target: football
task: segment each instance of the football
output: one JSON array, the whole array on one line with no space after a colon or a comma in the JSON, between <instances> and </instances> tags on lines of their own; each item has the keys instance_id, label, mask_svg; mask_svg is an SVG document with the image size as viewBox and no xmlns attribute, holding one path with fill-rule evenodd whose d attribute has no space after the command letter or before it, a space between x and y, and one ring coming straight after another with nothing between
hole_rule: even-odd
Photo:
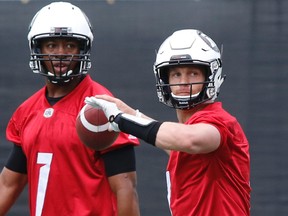
<instances>
[{"instance_id":1,"label":"football","mask_svg":"<svg viewBox=\"0 0 288 216\"><path fill-rule=\"evenodd\" d=\"M108 131L109 122L104 113L101 109L98 109L86 104L81 110L78 115L76 121L76 127L77 133L81 141L88 147L95 150L99 151L107 148L112 145L117 138L119 134L118 132Z\"/></svg>"}]
</instances>

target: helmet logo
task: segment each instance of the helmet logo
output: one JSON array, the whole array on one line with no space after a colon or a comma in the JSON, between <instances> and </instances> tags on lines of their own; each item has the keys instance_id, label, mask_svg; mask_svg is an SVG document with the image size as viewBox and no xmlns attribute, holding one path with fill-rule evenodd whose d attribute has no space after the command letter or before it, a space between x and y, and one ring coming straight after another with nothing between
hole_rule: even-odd
<instances>
[{"instance_id":1,"label":"helmet logo","mask_svg":"<svg viewBox=\"0 0 288 216\"><path fill-rule=\"evenodd\" d=\"M211 68L212 72L219 69L219 65L218 61L214 60L216 61L211 62Z\"/></svg>"}]
</instances>

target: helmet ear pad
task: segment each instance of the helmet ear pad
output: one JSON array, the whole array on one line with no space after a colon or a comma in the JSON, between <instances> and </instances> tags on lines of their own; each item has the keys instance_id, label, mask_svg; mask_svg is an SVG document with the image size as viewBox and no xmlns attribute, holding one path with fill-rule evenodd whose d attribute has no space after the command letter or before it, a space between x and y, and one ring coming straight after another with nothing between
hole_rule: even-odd
<instances>
[{"instance_id":1,"label":"helmet ear pad","mask_svg":"<svg viewBox=\"0 0 288 216\"><path fill-rule=\"evenodd\" d=\"M215 61L211 63L210 70L210 76L208 76L208 80L209 82L207 87L206 94L209 99L213 101L217 98L220 92L220 87L224 81L226 77L226 75L222 75L222 63L221 59L216 59Z\"/></svg>"},{"instance_id":2,"label":"helmet ear pad","mask_svg":"<svg viewBox=\"0 0 288 216\"><path fill-rule=\"evenodd\" d=\"M171 90L169 84L169 68L167 65L166 67L160 68L159 71L160 81L162 85L161 87L162 89L163 96L165 101L168 101L171 95Z\"/></svg>"}]
</instances>

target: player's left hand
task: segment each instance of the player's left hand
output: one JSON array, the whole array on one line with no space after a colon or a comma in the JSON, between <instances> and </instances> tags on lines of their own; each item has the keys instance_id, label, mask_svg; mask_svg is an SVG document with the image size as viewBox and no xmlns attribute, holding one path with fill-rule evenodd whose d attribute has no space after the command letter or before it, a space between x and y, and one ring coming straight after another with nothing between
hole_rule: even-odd
<instances>
[{"instance_id":1,"label":"player's left hand","mask_svg":"<svg viewBox=\"0 0 288 216\"><path fill-rule=\"evenodd\" d=\"M96 98L93 96L91 97L86 97L85 99L85 103L88 104L93 107L100 109L102 109L110 123L108 130L113 131L119 132L120 131L118 125L118 124L113 121L118 114L122 113L118 108L115 103L111 102L101 99Z\"/></svg>"}]
</instances>

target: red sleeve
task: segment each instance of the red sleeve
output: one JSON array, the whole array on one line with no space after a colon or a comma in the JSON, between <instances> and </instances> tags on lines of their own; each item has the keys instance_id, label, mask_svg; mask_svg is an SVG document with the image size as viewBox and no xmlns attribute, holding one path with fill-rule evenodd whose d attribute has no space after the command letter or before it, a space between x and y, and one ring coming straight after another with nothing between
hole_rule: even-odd
<instances>
[{"instance_id":1,"label":"red sleeve","mask_svg":"<svg viewBox=\"0 0 288 216\"><path fill-rule=\"evenodd\" d=\"M113 150L117 148L118 148L128 145L132 145L137 146L139 145L139 141L136 137L129 134L128 134L121 132L120 132L118 137L111 147L109 147L109 148L102 151L101 152L101 153L105 153Z\"/></svg>"},{"instance_id":2,"label":"red sleeve","mask_svg":"<svg viewBox=\"0 0 288 216\"><path fill-rule=\"evenodd\" d=\"M20 136L20 126L16 124L16 121L14 119L15 117L14 114L8 123L8 125L6 129L6 136L7 140L18 145L21 145Z\"/></svg>"}]
</instances>

